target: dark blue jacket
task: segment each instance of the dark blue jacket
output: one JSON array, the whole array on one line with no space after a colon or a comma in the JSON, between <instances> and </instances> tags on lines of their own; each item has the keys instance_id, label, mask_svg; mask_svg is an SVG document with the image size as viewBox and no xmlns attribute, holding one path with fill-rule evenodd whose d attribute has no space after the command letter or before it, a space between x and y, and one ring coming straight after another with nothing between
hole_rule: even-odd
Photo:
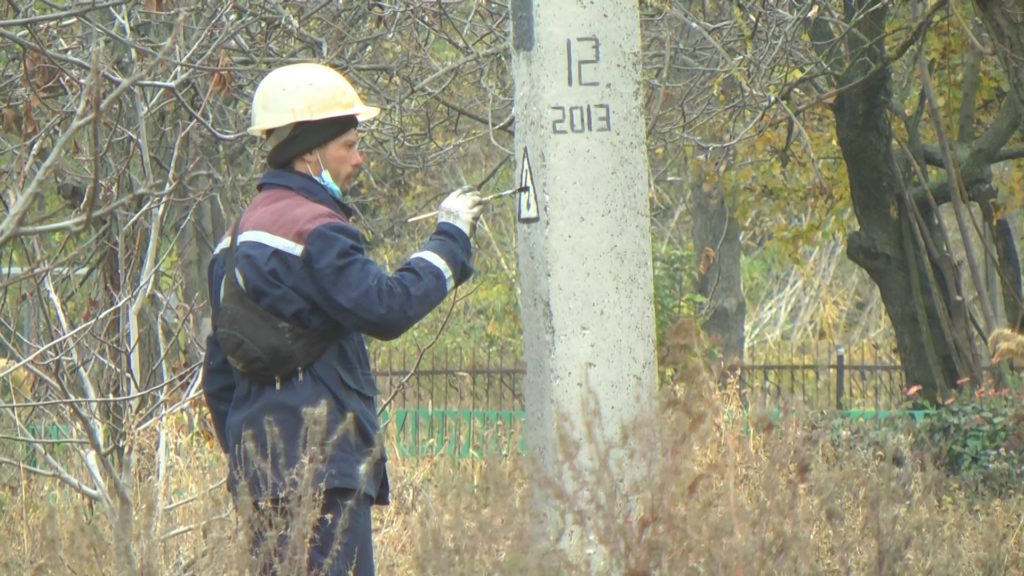
<instances>
[{"instance_id":1,"label":"dark blue jacket","mask_svg":"<svg viewBox=\"0 0 1024 576\"><path fill-rule=\"evenodd\" d=\"M456 225L440 223L426 244L391 275L367 258L361 233L348 222L350 207L338 202L312 177L289 170L270 170L261 177L258 193L240 219L236 266L242 287L257 304L283 319L309 329L322 329L335 322L344 332L319 360L279 386L252 381L231 368L213 334L207 340L203 388L218 437L230 460L229 486L234 493L242 482L253 499L272 498L291 488L299 463L313 462L313 481L319 487L361 489L381 504L388 501L388 485L376 406L377 387L374 381L363 334L385 340L398 337L438 305L450 290L472 275L470 239ZM218 244L209 266L210 297L216 319L230 236Z\"/></svg>"}]
</instances>

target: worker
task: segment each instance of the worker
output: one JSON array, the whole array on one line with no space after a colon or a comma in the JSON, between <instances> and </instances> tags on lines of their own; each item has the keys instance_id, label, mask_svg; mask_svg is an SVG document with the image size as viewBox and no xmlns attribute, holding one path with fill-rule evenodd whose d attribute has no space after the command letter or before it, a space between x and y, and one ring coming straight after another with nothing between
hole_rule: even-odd
<instances>
[{"instance_id":1,"label":"worker","mask_svg":"<svg viewBox=\"0 0 1024 576\"><path fill-rule=\"evenodd\" d=\"M344 75L322 64L304 63L275 68L260 82L253 96L249 133L266 138L268 169L260 177L256 195L213 252L209 267L209 289L214 329L207 341L203 381L204 396L220 443L229 459L229 484L239 515L249 517L257 574L301 573L371 575L375 573L371 532L371 504L388 504L389 486L376 409L378 389L373 378L364 335L387 341L401 336L472 275L470 238L483 206L477 193L462 188L447 195L438 208L437 225L428 241L391 274L367 257L363 237L350 220L354 212L344 195L361 167L358 126L378 115L380 109L365 104ZM314 498L314 518L295 518L293 513Z\"/></svg>"}]
</instances>

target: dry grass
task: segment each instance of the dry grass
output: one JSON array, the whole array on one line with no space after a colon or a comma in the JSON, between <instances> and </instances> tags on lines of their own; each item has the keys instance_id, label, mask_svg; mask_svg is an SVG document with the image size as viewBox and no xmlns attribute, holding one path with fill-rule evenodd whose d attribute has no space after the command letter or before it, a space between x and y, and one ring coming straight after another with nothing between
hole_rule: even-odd
<instances>
[{"instance_id":1,"label":"dry grass","mask_svg":"<svg viewBox=\"0 0 1024 576\"><path fill-rule=\"evenodd\" d=\"M639 481L622 488L601 475L570 465L568 481L589 490L569 493L529 468L524 458L456 461L448 457L391 460L393 505L375 510L377 564L379 574L629 574L1024 574L1024 497L996 498L964 490L915 453L905 434L874 434L868 443L856 432L844 435L804 414L781 418L732 418L737 406L728 397L664 399L657 418L630 431L621 445L594 447L601 461L614 450L625 450ZM163 514L156 515L154 482L148 470L135 483L135 549L147 574L225 575L244 572L246 548L230 499L219 482L224 473L224 460L201 438L182 435L173 442ZM0 501L0 530L6 541L0 556L0 574L119 574L108 520L80 497L44 478L22 480L16 473ZM554 495L545 503L578 519L586 537L612 553L602 562L573 561L550 544L534 544L529 485L536 478ZM632 515L620 512L627 495ZM139 461L152 446L141 445Z\"/></svg>"}]
</instances>

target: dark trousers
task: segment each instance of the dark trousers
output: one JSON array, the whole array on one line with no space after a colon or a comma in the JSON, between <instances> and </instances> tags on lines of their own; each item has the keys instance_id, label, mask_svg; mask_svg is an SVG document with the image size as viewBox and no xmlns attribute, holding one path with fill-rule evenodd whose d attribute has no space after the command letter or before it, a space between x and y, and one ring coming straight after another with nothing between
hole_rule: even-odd
<instances>
[{"instance_id":1,"label":"dark trousers","mask_svg":"<svg viewBox=\"0 0 1024 576\"><path fill-rule=\"evenodd\" d=\"M320 576L375 576L372 541L371 510L373 499L349 489L327 489L322 496L319 513L306 547L305 574ZM256 572L262 576L285 576L284 572L297 573L293 570L281 566L295 566L298 559L288 559L292 535L304 534L306 530L293 530L296 521L294 504L287 499L277 499L267 502L254 502L256 511L252 533L253 556L256 562ZM277 540L269 551L266 545L271 538Z\"/></svg>"}]
</instances>

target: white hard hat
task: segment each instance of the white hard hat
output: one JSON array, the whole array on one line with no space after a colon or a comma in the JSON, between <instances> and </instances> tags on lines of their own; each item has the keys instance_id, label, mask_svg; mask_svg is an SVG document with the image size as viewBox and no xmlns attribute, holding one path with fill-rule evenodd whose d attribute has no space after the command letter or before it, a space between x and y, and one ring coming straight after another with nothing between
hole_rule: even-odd
<instances>
[{"instance_id":1,"label":"white hard hat","mask_svg":"<svg viewBox=\"0 0 1024 576\"><path fill-rule=\"evenodd\" d=\"M267 131L301 122L319 120L333 117L354 115L361 123L379 115L379 108L364 104L350 83L342 74L327 66L315 63L301 63L284 66L271 71L259 84L253 97L250 126L248 132L253 135L265 136Z\"/></svg>"}]
</instances>

